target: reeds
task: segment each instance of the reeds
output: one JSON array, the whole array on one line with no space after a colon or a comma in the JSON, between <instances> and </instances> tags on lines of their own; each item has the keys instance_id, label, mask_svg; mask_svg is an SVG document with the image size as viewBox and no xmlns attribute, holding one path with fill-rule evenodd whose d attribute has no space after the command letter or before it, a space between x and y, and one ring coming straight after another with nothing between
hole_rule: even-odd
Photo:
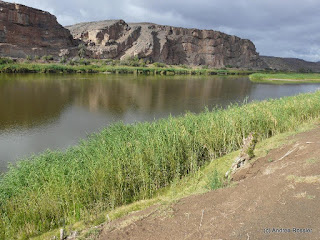
<instances>
[{"instance_id":1,"label":"reeds","mask_svg":"<svg viewBox=\"0 0 320 240\"><path fill-rule=\"evenodd\" d=\"M273 135L295 129L300 124L320 117L320 91L312 94L305 94L273 100L252 103L245 105L232 105L225 109L216 109L196 115L189 113L182 117L165 119L149 123L139 123L131 125L126 125L119 123L91 136L65 152L49 151L19 162L16 166L11 166L9 171L0 178L0 210L1 214L0 233L0 239L25 239L29 237L76 221L89 219L97 213L142 199L146 199L155 195L158 190L183 177L198 170L202 166L212 160L238 149L241 145L242 139L252 132L257 133L260 139L268 138Z\"/></svg>"}]
</instances>

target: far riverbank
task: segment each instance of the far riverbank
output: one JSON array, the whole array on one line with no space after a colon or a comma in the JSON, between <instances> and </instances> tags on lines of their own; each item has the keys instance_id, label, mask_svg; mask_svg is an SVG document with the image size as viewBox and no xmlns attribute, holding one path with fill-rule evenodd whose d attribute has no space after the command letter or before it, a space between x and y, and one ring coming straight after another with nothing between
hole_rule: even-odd
<instances>
[{"instance_id":1,"label":"far riverbank","mask_svg":"<svg viewBox=\"0 0 320 240\"><path fill-rule=\"evenodd\" d=\"M157 62L151 63L142 59L114 60L108 59L104 60L90 59L79 59L71 60L61 59L58 61L54 60L53 57L48 56L41 59L19 59L15 60L8 58L0 58L0 73L95 73L118 74L136 74L159 75L248 75L256 72L258 70L233 68L230 66L217 69L218 68L211 68L207 66L189 66L181 64L182 65L169 65Z\"/></svg>"},{"instance_id":2,"label":"far riverbank","mask_svg":"<svg viewBox=\"0 0 320 240\"><path fill-rule=\"evenodd\" d=\"M250 75L250 80L254 82L262 83L263 82L270 83L279 84L308 83L320 83L320 74L318 73L255 73Z\"/></svg>"}]
</instances>

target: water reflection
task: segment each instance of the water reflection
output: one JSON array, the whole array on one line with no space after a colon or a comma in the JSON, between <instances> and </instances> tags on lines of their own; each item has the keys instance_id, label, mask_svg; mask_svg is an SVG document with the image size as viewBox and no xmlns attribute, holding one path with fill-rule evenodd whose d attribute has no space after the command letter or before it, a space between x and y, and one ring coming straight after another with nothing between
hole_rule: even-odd
<instances>
[{"instance_id":1,"label":"water reflection","mask_svg":"<svg viewBox=\"0 0 320 240\"><path fill-rule=\"evenodd\" d=\"M207 106L211 108L217 105L225 106L233 102L242 102L247 96L250 100L257 99L274 98L303 92L314 91L319 85L310 84L290 85L283 86L279 85L252 84L247 77L198 77L184 76L166 77L160 76L106 75L102 74L88 75L50 75L38 74L16 75L0 75L0 172L5 170L7 162L13 162L20 157L43 151L48 148L55 149L63 149L70 145L76 144L79 138L83 138L88 134L117 121L128 123L139 121L149 121L170 115L179 115L187 111L200 112Z\"/></svg>"}]
</instances>

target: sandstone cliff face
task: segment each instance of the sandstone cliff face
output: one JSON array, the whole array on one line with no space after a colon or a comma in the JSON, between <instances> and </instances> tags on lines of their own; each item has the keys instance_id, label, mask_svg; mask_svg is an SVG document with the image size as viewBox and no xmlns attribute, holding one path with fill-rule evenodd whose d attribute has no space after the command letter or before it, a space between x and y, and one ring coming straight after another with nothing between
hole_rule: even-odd
<instances>
[{"instance_id":1,"label":"sandstone cliff face","mask_svg":"<svg viewBox=\"0 0 320 240\"><path fill-rule=\"evenodd\" d=\"M76 44L70 32L59 24L58 23L55 16L43 11L17 4L7 3L0 0L0 53L2 56L19 57L24 57L27 55L38 55L40 56L48 54L58 55L61 49L67 49L72 48Z\"/></svg>"},{"instance_id":2,"label":"sandstone cliff face","mask_svg":"<svg viewBox=\"0 0 320 240\"><path fill-rule=\"evenodd\" d=\"M155 62L159 61L169 64L208 65L214 67L222 67L226 66L256 68L261 68L265 64L260 60L254 45L251 41L228 35L217 31L190 29L167 26L158 25L150 23L134 23L128 24L122 20L116 20L114 21L108 21L85 23L78 24L67 27L75 38L85 42L92 57L101 58L110 58L123 59L136 56L149 59Z\"/></svg>"}]
</instances>

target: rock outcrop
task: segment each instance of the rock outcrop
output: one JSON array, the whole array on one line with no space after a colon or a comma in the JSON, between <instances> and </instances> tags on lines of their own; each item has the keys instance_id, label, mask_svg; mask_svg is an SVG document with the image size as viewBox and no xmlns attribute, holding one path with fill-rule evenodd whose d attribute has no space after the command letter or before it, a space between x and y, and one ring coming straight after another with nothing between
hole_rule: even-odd
<instances>
[{"instance_id":1,"label":"rock outcrop","mask_svg":"<svg viewBox=\"0 0 320 240\"><path fill-rule=\"evenodd\" d=\"M0 1L0 53L2 56L19 57L25 57L28 55L38 55L40 56L50 54L59 55L61 49L68 49L68 51L77 44L68 30L63 27L57 22L56 17L47 12L24 6L24 5L8 3Z\"/></svg>"},{"instance_id":2,"label":"rock outcrop","mask_svg":"<svg viewBox=\"0 0 320 240\"><path fill-rule=\"evenodd\" d=\"M136 56L140 58L146 58L155 62L162 62L170 64L205 65L216 67L232 66L236 67L259 68L264 67L264 63L260 60L254 44L249 40L242 39L238 37L225 34L217 31L209 30L190 29L160 25L149 23L127 23L122 20L109 21L82 23L67 27L75 38L84 42L91 53L91 57L102 58L123 59Z\"/></svg>"},{"instance_id":3,"label":"rock outcrop","mask_svg":"<svg viewBox=\"0 0 320 240\"><path fill-rule=\"evenodd\" d=\"M137 56L155 62L161 62L169 64L206 65L213 67L223 67L227 66L247 68L265 68L264 62L261 61L253 43L249 40L242 39L238 37L211 30L190 29L160 25L149 23L127 23L121 20L104 21L78 24L64 28L57 22L56 17L49 13L19 4L7 3L0 0L0 55L5 56L21 58L28 56L39 56L48 55L73 57L78 54L78 45L82 43L86 46L86 55L93 58L110 59L124 59Z\"/></svg>"}]
</instances>

